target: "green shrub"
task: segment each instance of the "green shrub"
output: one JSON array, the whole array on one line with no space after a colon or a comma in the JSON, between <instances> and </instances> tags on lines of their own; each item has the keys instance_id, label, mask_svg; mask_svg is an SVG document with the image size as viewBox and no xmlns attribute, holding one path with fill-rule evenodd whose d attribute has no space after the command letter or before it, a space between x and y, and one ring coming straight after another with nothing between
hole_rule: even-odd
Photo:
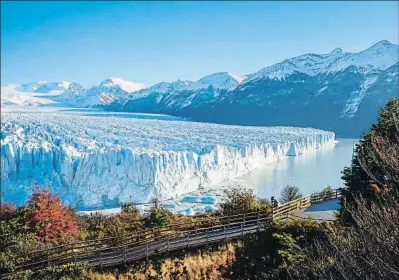
<instances>
[{"instance_id":1,"label":"green shrub","mask_svg":"<svg viewBox=\"0 0 399 280\"><path fill-rule=\"evenodd\" d=\"M78 219L78 227L81 233L81 238L91 239L95 239L109 237L115 237L121 235L125 233L124 227L122 222L114 216L101 214L99 213L95 213L90 215L80 215Z\"/></svg>"},{"instance_id":2,"label":"green shrub","mask_svg":"<svg viewBox=\"0 0 399 280\"><path fill-rule=\"evenodd\" d=\"M18 272L12 275L2 278L4 280L31 280L33 272L31 270L27 270L27 271Z\"/></svg>"},{"instance_id":3,"label":"green shrub","mask_svg":"<svg viewBox=\"0 0 399 280\"><path fill-rule=\"evenodd\" d=\"M249 280L256 279L298 279L295 274L299 273L299 266L305 255L298 249L298 245L305 245L316 237L323 236L324 227L318 223L312 220L294 219L275 223L261 232L244 236L243 241L243 246L236 249L236 259L226 273L227 279L245 279Z\"/></svg>"},{"instance_id":4,"label":"green shrub","mask_svg":"<svg viewBox=\"0 0 399 280\"><path fill-rule=\"evenodd\" d=\"M333 188L329 185L327 185L323 190L321 193L323 196L323 200L326 201L330 199L330 198L334 196L335 192Z\"/></svg>"},{"instance_id":5,"label":"green shrub","mask_svg":"<svg viewBox=\"0 0 399 280\"><path fill-rule=\"evenodd\" d=\"M70 280L68 279L75 280L87 280L90 269L89 265L85 264L68 264L61 266L54 266L43 269L36 272L32 272L31 270L24 271L15 273L15 274L1 279L8 280Z\"/></svg>"},{"instance_id":6,"label":"green shrub","mask_svg":"<svg viewBox=\"0 0 399 280\"><path fill-rule=\"evenodd\" d=\"M223 215L230 215L241 214L259 210L266 209L270 208L270 203L265 200L261 200L254 195L252 190L245 189L239 188L233 188L233 189L226 191L226 200L220 204L220 208Z\"/></svg>"},{"instance_id":7,"label":"green shrub","mask_svg":"<svg viewBox=\"0 0 399 280\"><path fill-rule=\"evenodd\" d=\"M25 259L16 256L26 252L36 244L35 234L30 231L26 217L26 208L19 208L12 212L5 214L2 207L2 211L0 223L0 273L13 272L17 266L21 264Z\"/></svg>"},{"instance_id":8,"label":"green shrub","mask_svg":"<svg viewBox=\"0 0 399 280\"><path fill-rule=\"evenodd\" d=\"M122 213L133 213L137 215L140 215L140 213L138 209L136 207L134 203L130 202L125 202L127 203L122 204L121 209Z\"/></svg>"},{"instance_id":9,"label":"green shrub","mask_svg":"<svg viewBox=\"0 0 399 280\"><path fill-rule=\"evenodd\" d=\"M69 264L61 266L56 266L48 267L44 269L40 270L31 277L32 280L56 280L61 279L65 280L69 279L78 280L82 280L87 279L87 275L90 270L89 265L85 264Z\"/></svg>"},{"instance_id":10,"label":"green shrub","mask_svg":"<svg viewBox=\"0 0 399 280\"><path fill-rule=\"evenodd\" d=\"M151 208L150 213L146 215L143 219L143 224L144 222L145 227L156 227L169 225L172 221L173 217L173 214L169 211L164 209L158 208Z\"/></svg>"}]
</instances>

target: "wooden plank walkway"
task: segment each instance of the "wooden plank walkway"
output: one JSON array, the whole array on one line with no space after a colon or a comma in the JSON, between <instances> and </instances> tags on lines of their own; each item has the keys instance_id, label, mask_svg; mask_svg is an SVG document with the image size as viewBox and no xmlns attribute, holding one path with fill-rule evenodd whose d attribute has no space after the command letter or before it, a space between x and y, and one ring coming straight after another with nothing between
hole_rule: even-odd
<instances>
[{"instance_id":1,"label":"wooden plank walkway","mask_svg":"<svg viewBox=\"0 0 399 280\"><path fill-rule=\"evenodd\" d=\"M328 221L334 221L337 219L336 214L335 216L337 210L338 211L342 208L338 199L335 199L324 202L321 202L317 204L313 204L311 205L307 208L296 211L291 214L292 218L293 217L308 219L312 219L323 222Z\"/></svg>"},{"instance_id":2,"label":"wooden plank walkway","mask_svg":"<svg viewBox=\"0 0 399 280\"><path fill-rule=\"evenodd\" d=\"M147 259L152 256L170 252L228 240L259 231L263 230L275 221L291 218L292 214L307 208L311 205L331 200L337 200L341 194L341 189L337 189L330 193L313 194L280 205L274 204L270 213L264 210L235 215L210 218L200 222L180 224L174 224L167 226L147 229L130 235L78 242L31 252L23 255L28 261L17 269L17 271L31 270L35 271L50 266L56 266L71 263L87 263L94 267L100 267L115 266L139 260Z\"/></svg>"}]
</instances>

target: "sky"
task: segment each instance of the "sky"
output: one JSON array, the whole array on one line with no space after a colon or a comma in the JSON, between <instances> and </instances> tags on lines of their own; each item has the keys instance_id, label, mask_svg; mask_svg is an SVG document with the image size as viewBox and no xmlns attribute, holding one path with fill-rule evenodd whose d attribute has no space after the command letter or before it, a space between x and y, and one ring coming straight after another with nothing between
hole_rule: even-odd
<instances>
[{"instance_id":1,"label":"sky","mask_svg":"<svg viewBox=\"0 0 399 280\"><path fill-rule=\"evenodd\" d=\"M161 81L197 80L206 75L226 71L241 74L249 74L288 58L306 53L327 53L338 47L350 52L358 52L382 40L398 44L398 2L362 2L333 1L329 2L174 2L112 2L100 1L52 2L48 1L8 2L1 1L1 84L23 83L41 80L50 81L75 81L87 87L97 84L109 77L118 77L131 81L141 82L149 86Z\"/></svg>"}]
</instances>

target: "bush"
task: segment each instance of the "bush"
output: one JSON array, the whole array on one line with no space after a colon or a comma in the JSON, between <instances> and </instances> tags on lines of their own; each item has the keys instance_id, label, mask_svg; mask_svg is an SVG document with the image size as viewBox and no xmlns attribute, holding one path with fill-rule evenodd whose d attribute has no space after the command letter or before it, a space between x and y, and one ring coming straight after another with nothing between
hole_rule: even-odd
<instances>
[{"instance_id":1,"label":"bush","mask_svg":"<svg viewBox=\"0 0 399 280\"><path fill-rule=\"evenodd\" d=\"M31 198L27 204L26 222L34 233L35 233L39 240L48 243L57 243L64 240L68 240L72 237L75 237L78 233L76 222L74 218L74 213L72 209L64 205L59 197L51 192L36 184L36 189Z\"/></svg>"},{"instance_id":2,"label":"bush","mask_svg":"<svg viewBox=\"0 0 399 280\"><path fill-rule=\"evenodd\" d=\"M250 280L271 279L307 279L294 277L299 274L298 266L304 257L304 253L297 249L298 244L304 245L319 236L323 235L323 226L316 222L311 220L295 219L297 220L289 220L275 223L261 232L254 234L244 236L242 243L242 247L236 248L236 259L228 270L226 276L230 279L235 279L239 280L244 279Z\"/></svg>"},{"instance_id":3,"label":"bush","mask_svg":"<svg viewBox=\"0 0 399 280\"><path fill-rule=\"evenodd\" d=\"M80 280L86 280L90 268L88 264L66 264L68 265L48 267L39 271L33 275L30 279L35 280L61 280L61 279L65 280L69 279Z\"/></svg>"},{"instance_id":4,"label":"bush","mask_svg":"<svg viewBox=\"0 0 399 280\"><path fill-rule=\"evenodd\" d=\"M21 264L25 259L16 256L27 252L34 246L36 241L35 234L31 232L29 226L27 225L26 210L25 208L14 209L9 212L10 208L2 208L2 218L0 221L0 274L14 271L17 266Z\"/></svg>"},{"instance_id":5,"label":"bush","mask_svg":"<svg viewBox=\"0 0 399 280\"><path fill-rule=\"evenodd\" d=\"M220 208L223 215L232 215L246 213L263 209L269 209L270 205L267 200L260 200L254 195L252 190L236 188L226 191L226 200L220 204Z\"/></svg>"},{"instance_id":6,"label":"bush","mask_svg":"<svg viewBox=\"0 0 399 280\"><path fill-rule=\"evenodd\" d=\"M109 237L114 237L119 236L125 234L125 229L123 223L117 217L109 215L105 215L100 213L95 213L88 215L82 215L78 216L78 226L81 233L81 239L95 239Z\"/></svg>"},{"instance_id":7,"label":"bush","mask_svg":"<svg viewBox=\"0 0 399 280\"><path fill-rule=\"evenodd\" d=\"M31 280L32 278L33 272L31 270L27 270L27 271L18 272L10 276L8 276L1 279L5 280Z\"/></svg>"},{"instance_id":8,"label":"bush","mask_svg":"<svg viewBox=\"0 0 399 280\"><path fill-rule=\"evenodd\" d=\"M321 193L323 197L323 200L326 201L330 199L330 198L334 196L335 192L333 188L329 185L326 188L325 187Z\"/></svg>"},{"instance_id":9,"label":"bush","mask_svg":"<svg viewBox=\"0 0 399 280\"><path fill-rule=\"evenodd\" d=\"M282 189L280 199L280 203L286 203L299 198L303 197L302 193L301 193L299 188L297 186L293 186L287 185Z\"/></svg>"},{"instance_id":10,"label":"bush","mask_svg":"<svg viewBox=\"0 0 399 280\"><path fill-rule=\"evenodd\" d=\"M399 271L399 248L398 244L399 236L399 192L381 196L376 200L372 200L366 199L360 196L354 197L354 200L344 206L355 225L349 227L338 224L324 232L322 236L315 239L310 246L305 246L297 250L305 253L305 257L298 267L301 268L302 274L301 279L310 276L315 279L398 279Z\"/></svg>"},{"instance_id":11,"label":"bush","mask_svg":"<svg viewBox=\"0 0 399 280\"><path fill-rule=\"evenodd\" d=\"M140 214L139 210L136 207L134 203L130 202L125 202L127 203L122 204L121 208L121 212L124 213L132 213L138 215Z\"/></svg>"},{"instance_id":12,"label":"bush","mask_svg":"<svg viewBox=\"0 0 399 280\"><path fill-rule=\"evenodd\" d=\"M173 215L170 211L160 208L151 208L149 214L144 217L143 220L145 227L156 227L169 225L172 221L173 217Z\"/></svg>"}]
</instances>

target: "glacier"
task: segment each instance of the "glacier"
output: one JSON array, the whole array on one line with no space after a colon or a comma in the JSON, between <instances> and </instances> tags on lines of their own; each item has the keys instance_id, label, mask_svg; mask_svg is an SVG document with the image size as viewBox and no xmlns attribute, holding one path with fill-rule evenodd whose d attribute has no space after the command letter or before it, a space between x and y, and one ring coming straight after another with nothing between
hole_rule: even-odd
<instances>
[{"instance_id":1,"label":"glacier","mask_svg":"<svg viewBox=\"0 0 399 280\"><path fill-rule=\"evenodd\" d=\"M263 127L235 126L195 122L165 115L122 113L112 113L93 110L64 110L59 108L27 111L19 110L2 112L1 135L1 166L2 200L23 204L30 197L35 182L49 188L60 195L63 201L78 209L91 209L117 206L126 201L144 203L156 198L161 201L174 198L181 195L234 178L290 156L297 156L335 143L335 133L311 128L285 127Z\"/></svg>"}]
</instances>

